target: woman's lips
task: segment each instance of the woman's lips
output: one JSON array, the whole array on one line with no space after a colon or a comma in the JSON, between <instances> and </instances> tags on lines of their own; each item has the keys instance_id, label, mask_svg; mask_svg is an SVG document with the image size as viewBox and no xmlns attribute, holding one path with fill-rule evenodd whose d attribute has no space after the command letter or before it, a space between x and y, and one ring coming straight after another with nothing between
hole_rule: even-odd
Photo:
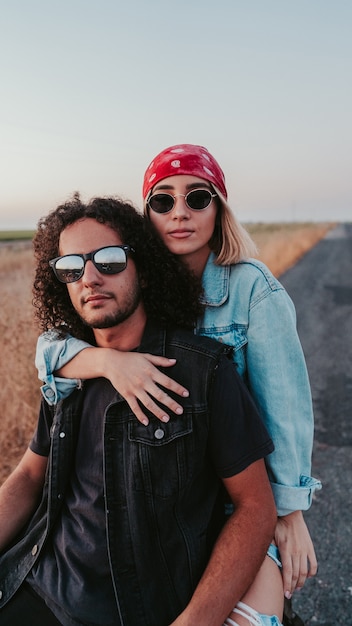
<instances>
[{"instance_id":1,"label":"woman's lips","mask_svg":"<svg viewBox=\"0 0 352 626\"><path fill-rule=\"evenodd\" d=\"M167 234L170 236L176 238L180 238L180 239L189 237L193 234L193 230L177 229L172 231L171 231Z\"/></svg>"}]
</instances>

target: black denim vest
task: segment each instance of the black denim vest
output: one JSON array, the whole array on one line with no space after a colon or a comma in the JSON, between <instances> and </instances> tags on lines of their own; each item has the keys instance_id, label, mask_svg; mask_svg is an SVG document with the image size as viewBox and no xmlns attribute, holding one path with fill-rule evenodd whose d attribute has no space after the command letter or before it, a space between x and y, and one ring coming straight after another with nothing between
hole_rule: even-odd
<instances>
[{"instance_id":1,"label":"black denim vest","mask_svg":"<svg viewBox=\"0 0 352 626\"><path fill-rule=\"evenodd\" d=\"M190 390L190 397L183 400L184 414L164 424L150 415L149 427L145 427L137 420L122 397L117 394L116 400L105 411L104 446L104 476L108 545L113 584L122 624L132 626L166 626L184 609L190 599L208 560L214 542L223 521L223 487L214 472L207 454L209 422L208 399L215 370L222 354L230 354L231 349L214 341L182 330L164 331L147 326L140 351L177 358L176 364L172 369L172 377ZM25 578L38 557L61 508L72 465L84 392L77 391L57 406L51 430L52 442L47 474L42 501L24 534L0 559L0 608L10 599Z\"/></svg>"}]
</instances>

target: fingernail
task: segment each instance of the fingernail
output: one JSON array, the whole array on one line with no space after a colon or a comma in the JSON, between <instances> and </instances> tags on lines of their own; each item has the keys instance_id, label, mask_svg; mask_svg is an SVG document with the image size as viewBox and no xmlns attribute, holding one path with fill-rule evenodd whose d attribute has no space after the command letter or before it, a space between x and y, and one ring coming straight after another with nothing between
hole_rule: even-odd
<instances>
[{"instance_id":1,"label":"fingernail","mask_svg":"<svg viewBox=\"0 0 352 626\"><path fill-rule=\"evenodd\" d=\"M175 412L177 413L175 414L181 415L183 413L183 409L182 407L178 407Z\"/></svg>"},{"instance_id":2,"label":"fingernail","mask_svg":"<svg viewBox=\"0 0 352 626\"><path fill-rule=\"evenodd\" d=\"M164 423L167 423L169 420L170 419L168 415L163 415L165 416L161 416L163 417L161 418Z\"/></svg>"},{"instance_id":3,"label":"fingernail","mask_svg":"<svg viewBox=\"0 0 352 626\"><path fill-rule=\"evenodd\" d=\"M143 419L145 420L142 420L142 424L145 426L148 426L149 422L147 419Z\"/></svg>"},{"instance_id":4,"label":"fingernail","mask_svg":"<svg viewBox=\"0 0 352 626\"><path fill-rule=\"evenodd\" d=\"M176 362L176 359L174 358L169 358L169 360L168 358L169 362L174 363Z\"/></svg>"},{"instance_id":5,"label":"fingernail","mask_svg":"<svg viewBox=\"0 0 352 626\"><path fill-rule=\"evenodd\" d=\"M185 390L182 394L183 397L189 397L189 391Z\"/></svg>"},{"instance_id":6,"label":"fingernail","mask_svg":"<svg viewBox=\"0 0 352 626\"><path fill-rule=\"evenodd\" d=\"M290 600L292 598L292 594L288 591L285 591L285 595L284 593L286 599Z\"/></svg>"}]
</instances>

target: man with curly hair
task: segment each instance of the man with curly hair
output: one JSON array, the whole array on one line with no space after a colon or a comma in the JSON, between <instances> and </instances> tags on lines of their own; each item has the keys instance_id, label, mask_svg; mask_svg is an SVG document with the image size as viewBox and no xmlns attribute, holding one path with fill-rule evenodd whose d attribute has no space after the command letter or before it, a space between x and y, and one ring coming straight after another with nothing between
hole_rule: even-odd
<instances>
[{"instance_id":1,"label":"man with curly hair","mask_svg":"<svg viewBox=\"0 0 352 626\"><path fill-rule=\"evenodd\" d=\"M182 399L182 413L162 423L151 413L147 427L137 421L127 403L104 376L87 381L53 409L43 399L35 434L21 462L0 489L0 625L65 625L148 626L185 625L219 626L244 595L262 563L275 526L276 513L263 459L274 447L230 358L227 347L191 332L200 311L201 286L180 261L166 249L147 221L129 204L113 198L96 198L85 205L77 195L41 220L34 241L36 264L34 303L41 328L57 335L68 332L99 347L156 354L161 368L172 360L177 394L184 387L191 391ZM225 520L225 498L235 509Z\"/></svg>"}]
</instances>

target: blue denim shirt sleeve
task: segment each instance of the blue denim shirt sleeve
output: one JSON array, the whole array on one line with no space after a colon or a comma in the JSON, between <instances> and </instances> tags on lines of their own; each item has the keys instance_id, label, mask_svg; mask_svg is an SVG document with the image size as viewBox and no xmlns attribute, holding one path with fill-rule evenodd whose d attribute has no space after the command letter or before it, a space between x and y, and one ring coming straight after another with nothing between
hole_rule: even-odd
<instances>
[{"instance_id":1,"label":"blue denim shirt sleeve","mask_svg":"<svg viewBox=\"0 0 352 626\"><path fill-rule=\"evenodd\" d=\"M43 396L49 405L56 405L60 400L69 396L73 390L81 387L82 381L78 379L70 379L54 376L54 372L62 367L81 351L86 348L92 346L67 334L64 338L58 336L55 331L48 331L39 336L37 343L35 362L38 372L38 377L44 383L41 389Z\"/></svg>"},{"instance_id":2,"label":"blue denim shirt sleeve","mask_svg":"<svg viewBox=\"0 0 352 626\"><path fill-rule=\"evenodd\" d=\"M210 256L203 278L207 308L197 330L198 334L206 334L235 347L234 358L239 372L244 379L254 399L275 446L275 451L266 458L267 469L279 516L285 515L297 510L307 510L311 505L314 491L321 488L321 482L311 477L311 461L314 427L311 391L303 352L296 329L296 316L293 303L281 284L262 263L252 260L231 266L216 266Z\"/></svg>"}]
</instances>

